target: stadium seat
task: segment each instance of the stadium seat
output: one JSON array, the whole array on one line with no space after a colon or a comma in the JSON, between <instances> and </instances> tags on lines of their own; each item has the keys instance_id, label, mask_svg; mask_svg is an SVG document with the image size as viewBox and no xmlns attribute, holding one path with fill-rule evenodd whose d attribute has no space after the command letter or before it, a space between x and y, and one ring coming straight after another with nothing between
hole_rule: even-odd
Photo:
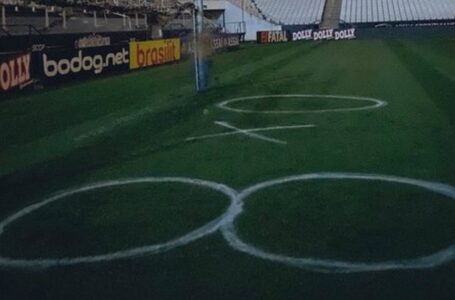
<instances>
[{"instance_id":1,"label":"stadium seat","mask_svg":"<svg viewBox=\"0 0 455 300\"><path fill-rule=\"evenodd\" d=\"M340 19L348 23L367 23L390 22L417 21L446 20L451 20L455 19L455 1L451 0L440 0L436 1L432 0L343 0Z\"/></svg>"},{"instance_id":2,"label":"stadium seat","mask_svg":"<svg viewBox=\"0 0 455 300\"><path fill-rule=\"evenodd\" d=\"M254 4L257 8L266 18L281 24L288 25L310 24L319 23L322 18L325 2L325 0L283 0L279 1L273 0L245 0ZM234 0L234 2L238 2L238 0Z\"/></svg>"}]
</instances>

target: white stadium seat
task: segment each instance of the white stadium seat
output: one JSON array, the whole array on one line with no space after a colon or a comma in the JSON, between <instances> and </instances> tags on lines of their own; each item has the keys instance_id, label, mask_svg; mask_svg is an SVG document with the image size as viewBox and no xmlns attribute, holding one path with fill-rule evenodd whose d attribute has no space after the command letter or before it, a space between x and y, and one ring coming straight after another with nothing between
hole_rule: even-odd
<instances>
[{"instance_id":1,"label":"white stadium seat","mask_svg":"<svg viewBox=\"0 0 455 300\"><path fill-rule=\"evenodd\" d=\"M343 0L342 8L340 18L342 20L349 23L356 23L400 21L415 21L438 20L451 20L455 19L455 0Z\"/></svg>"},{"instance_id":2,"label":"white stadium seat","mask_svg":"<svg viewBox=\"0 0 455 300\"><path fill-rule=\"evenodd\" d=\"M319 23L322 18L324 8L325 0L257 0L253 0L264 15L277 22L287 25L291 25L308 24Z\"/></svg>"}]
</instances>

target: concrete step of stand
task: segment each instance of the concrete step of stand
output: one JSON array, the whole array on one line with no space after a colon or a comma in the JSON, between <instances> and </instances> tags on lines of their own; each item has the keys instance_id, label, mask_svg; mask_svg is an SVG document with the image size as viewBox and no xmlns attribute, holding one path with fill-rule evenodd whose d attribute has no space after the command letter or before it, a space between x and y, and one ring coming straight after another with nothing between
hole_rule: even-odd
<instances>
[{"instance_id":1,"label":"concrete step of stand","mask_svg":"<svg viewBox=\"0 0 455 300\"><path fill-rule=\"evenodd\" d=\"M335 29L339 27L340 13L341 15L342 0L326 0L326 3L324 9L322 20L320 26L321 29L328 29L332 28Z\"/></svg>"}]
</instances>

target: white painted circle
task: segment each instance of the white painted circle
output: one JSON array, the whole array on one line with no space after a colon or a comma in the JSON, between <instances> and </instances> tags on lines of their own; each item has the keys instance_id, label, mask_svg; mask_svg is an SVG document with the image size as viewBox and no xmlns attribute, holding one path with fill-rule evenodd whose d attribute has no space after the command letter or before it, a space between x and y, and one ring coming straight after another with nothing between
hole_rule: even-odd
<instances>
[{"instance_id":1,"label":"white painted circle","mask_svg":"<svg viewBox=\"0 0 455 300\"><path fill-rule=\"evenodd\" d=\"M240 193L237 200L241 209L229 216L229 220L221 228L223 235L231 247L238 251L270 261L282 263L286 265L313 271L329 273L341 273L362 272L381 271L399 269L420 269L431 268L452 261L455 257L455 243L446 248L429 255L410 259L394 260L379 262L354 262L329 259L321 259L306 257L294 257L267 252L241 240L236 231L234 223L235 219L243 212L242 205L246 198L263 189L289 182L330 179L339 180L351 179L358 180L391 182L410 185L418 187L455 199L455 188L449 185L439 183L392 176L371 174L341 173L315 173L286 177L260 183L247 188Z\"/></svg>"},{"instance_id":2,"label":"white painted circle","mask_svg":"<svg viewBox=\"0 0 455 300\"><path fill-rule=\"evenodd\" d=\"M197 179L174 177L146 177L142 178L125 179L101 182L61 192L38 203L26 207L0 222L0 236L2 235L6 227L14 222L27 215L51 203L69 196L84 192L108 187L134 184L141 183L182 183L204 187L217 191L227 196L230 200L230 204L226 211L219 217L200 227L180 237L160 244L148 245L130 249L103 254L99 255L64 258L23 259L17 259L6 257L0 257L0 266L18 268L44 268L56 266L69 265L107 261L131 257L162 253L177 247L182 246L213 233L219 229L219 228L227 218L238 210L236 199L237 195L236 191L222 184Z\"/></svg>"},{"instance_id":3,"label":"white painted circle","mask_svg":"<svg viewBox=\"0 0 455 300\"><path fill-rule=\"evenodd\" d=\"M313 173L286 177L256 184L245 189L240 193L225 185L208 181L189 178L171 177L152 177L116 180L97 183L61 192L38 203L26 207L0 222L0 236L8 225L48 204L72 195L101 188L139 183L183 183L196 185L216 190L227 196L231 202L229 207L221 216L183 236L164 243L146 246L99 255L64 258L30 259L17 259L5 257L0 257L0 266L25 269L48 268L48 267L100 262L132 257L162 253L204 237L221 229L223 235L230 246L239 251L267 260L281 263L291 266L318 272L335 273L343 273L381 271L397 269L422 269L435 267L451 261L455 258L455 243L430 255L411 259L395 260L380 262L352 262L326 259L304 258L294 257L271 253L262 250L241 240L238 236L234 224L235 220L243 211L243 203L247 197L265 188L289 182L312 180L334 179L339 180L348 179L391 182L416 186L455 199L455 188L449 185L407 178L383 175L347 173Z\"/></svg>"},{"instance_id":4,"label":"white painted circle","mask_svg":"<svg viewBox=\"0 0 455 300\"><path fill-rule=\"evenodd\" d=\"M262 95L243 97L235 98L223 101L217 104L217 107L226 110L239 113L270 114L297 114L318 113L341 112L345 112L360 111L374 109L387 105L387 102L382 100L369 97L350 96L338 95L303 94L286 94L284 95ZM326 109L314 110L269 110L271 111L264 110L258 111L231 107L230 104L252 100L261 99L266 99L268 98L321 98L330 99L353 100L367 102L367 105L359 107Z\"/></svg>"}]
</instances>

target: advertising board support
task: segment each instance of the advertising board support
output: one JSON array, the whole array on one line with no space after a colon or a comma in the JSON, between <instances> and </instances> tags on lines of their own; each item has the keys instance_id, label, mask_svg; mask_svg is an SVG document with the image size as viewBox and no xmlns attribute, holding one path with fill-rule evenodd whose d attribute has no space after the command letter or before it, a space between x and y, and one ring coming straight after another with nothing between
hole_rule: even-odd
<instances>
[{"instance_id":1,"label":"advertising board support","mask_svg":"<svg viewBox=\"0 0 455 300\"><path fill-rule=\"evenodd\" d=\"M49 28L49 14L47 6L44 10L45 16L45 28Z\"/></svg>"},{"instance_id":2,"label":"advertising board support","mask_svg":"<svg viewBox=\"0 0 455 300\"><path fill-rule=\"evenodd\" d=\"M1 21L2 27L5 31L6 29L6 11L5 6L2 5L1 8Z\"/></svg>"},{"instance_id":3,"label":"advertising board support","mask_svg":"<svg viewBox=\"0 0 455 300\"><path fill-rule=\"evenodd\" d=\"M94 26L95 28L98 27L97 20L97 14L96 10L94 11L93 12Z\"/></svg>"},{"instance_id":4,"label":"advertising board support","mask_svg":"<svg viewBox=\"0 0 455 300\"><path fill-rule=\"evenodd\" d=\"M62 25L63 29L66 29L67 27L66 12L66 8L63 8L62 13Z\"/></svg>"}]
</instances>

